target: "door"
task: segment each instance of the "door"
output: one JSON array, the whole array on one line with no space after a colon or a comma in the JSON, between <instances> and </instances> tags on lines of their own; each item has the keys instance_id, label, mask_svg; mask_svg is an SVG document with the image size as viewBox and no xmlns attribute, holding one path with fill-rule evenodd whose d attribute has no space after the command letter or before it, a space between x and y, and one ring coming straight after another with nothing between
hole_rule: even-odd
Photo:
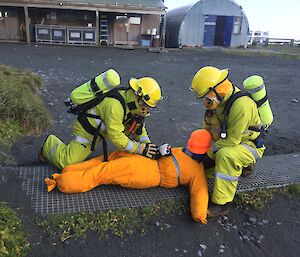
<instances>
[{"instance_id":1,"label":"door","mask_svg":"<svg viewBox=\"0 0 300 257\"><path fill-rule=\"evenodd\" d=\"M140 41L141 33L141 25L137 24L129 24L128 40L128 44L131 45L139 45Z\"/></svg>"},{"instance_id":2,"label":"door","mask_svg":"<svg viewBox=\"0 0 300 257\"><path fill-rule=\"evenodd\" d=\"M224 41L224 46L229 47L230 47L231 42L231 38L233 29L234 20L234 16L226 16L227 19L226 20L225 32Z\"/></svg>"},{"instance_id":3,"label":"door","mask_svg":"<svg viewBox=\"0 0 300 257\"><path fill-rule=\"evenodd\" d=\"M217 16L213 15L206 15L205 18L204 33L203 46L213 46L214 44L215 32L216 28L216 24Z\"/></svg>"},{"instance_id":4,"label":"door","mask_svg":"<svg viewBox=\"0 0 300 257\"><path fill-rule=\"evenodd\" d=\"M126 17L117 17L114 24L114 44L122 44L127 45L128 43L128 33L129 19Z\"/></svg>"},{"instance_id":5,"label":"door","mask_svg":"<svg viewBox=\"0 0 300 257\"><path fill-rule=\"evenodd\" d=\"M19 34L18 19L17 17L2 17L0 20L0 40L19 40L20 38Z\"/></svg>"},{"instance_id":6,"label":"door","mask_svg":"<svg viewBox=\"0 0 300 257\"><path fill-rule=\"evenodd\" d=\"M229 47L231 42L231 38L233 26L233 22L234 18L233 16L217 16L216 25L215 36L214 45L217 46L222 46Z\"/></svg>"}]
</instances>

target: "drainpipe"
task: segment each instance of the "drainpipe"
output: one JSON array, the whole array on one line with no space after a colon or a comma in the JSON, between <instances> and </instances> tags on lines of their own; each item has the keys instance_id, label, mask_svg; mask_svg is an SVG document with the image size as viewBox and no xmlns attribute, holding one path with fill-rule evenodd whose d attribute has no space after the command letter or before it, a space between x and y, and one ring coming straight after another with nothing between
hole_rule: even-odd
<instances>
[{"instance_id":1,"label":"drainpipe","mask_svg":"<svg viewBox=\"0 0 300 257\"><path fill-rule=\"evenodd\" d=\"M30 37L29 22L29 18L28 7L26 6L24 6L25 20L26 34L27 44L30 44Z\"/></svg>"},{"instance_id":2,"label":"drainpipe","mask_svg":"<svg viewBox=\"0 0 300 257\"><path fill-rule=\"evenodd\" d=\"M163 18L163 22L161 34L161 47L165 48L165 44L166 30L166 13L161 17Z\"/></svg>"},{"instance_id":3,"label":"drainpipe","mask_svg":"<svg viewBox=\"0 0 300 257\"><path fill-rule=\"evenodd\" d=\"M99 12L97 9L96 14L96 31L95 36L96 42L96 46L99 46L99 30L100 32L99 27Z\"/></svg>"}]
</instances>

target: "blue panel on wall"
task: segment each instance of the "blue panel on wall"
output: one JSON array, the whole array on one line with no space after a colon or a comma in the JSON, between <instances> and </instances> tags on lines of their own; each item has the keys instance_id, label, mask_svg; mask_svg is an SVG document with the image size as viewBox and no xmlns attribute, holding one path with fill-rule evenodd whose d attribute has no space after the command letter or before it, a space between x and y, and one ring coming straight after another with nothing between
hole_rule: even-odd
<instances>
[{"instance_id":1,"label":"blue panel on wall","mask_svg":"<svg viewBox=\"0 0 300 257\"><path fill-rule=\"evenodd\" d=\"M213 15L206 15L205 18L204 36L203 42L203 46L213 46L214 44L215 32L217 16Z\"/></svg>"},{"instance_id":2,"label":"blue panel on wall","mask_svg":"<svg viewBox=\"0 0 300 257\"><path fill-rule=\"evenodd\" d=\"M234 16L226 16L225 34L224 37L224 46L229 47L231 42L231 37L233 28Z\"/></svg>"}]
</instances>

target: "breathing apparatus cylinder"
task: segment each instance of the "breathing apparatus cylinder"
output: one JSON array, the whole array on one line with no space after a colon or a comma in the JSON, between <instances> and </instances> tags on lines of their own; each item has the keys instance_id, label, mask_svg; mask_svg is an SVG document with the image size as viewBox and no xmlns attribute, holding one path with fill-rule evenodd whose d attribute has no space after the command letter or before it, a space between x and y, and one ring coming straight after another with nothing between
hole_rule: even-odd
<instances>
[{"instance_id":1,"label":"breathing apparatus cylinder","mask_svg":"<svg viewBox=\"0 0 300 257\"><path fill-rule=\"evenodd\" d=\"M273 114L268 100L266 88L262 77L257 75L254 75L249 77L243 81L243 85L244 89L250 93L252 97L255 101L257 105L260 118L264 128L267 128L272 124L273 120Z\"/></svg>"},{"instance_id":2,"label":"breathing apparatus cylinder","mask_svg":"<svg viewBox=\"0 0 300 257\"><path fill-rule=\"evenodd\" d=\"M109 69L90 80L79 86L72 91L70 95L70 100L71 98L72 103L78 105L83 104L95 98L96 95L100 93L102 94L106 93L120 85L120 79L119 75L115 70L111 69Z\"/></svg>"}]
</instances>

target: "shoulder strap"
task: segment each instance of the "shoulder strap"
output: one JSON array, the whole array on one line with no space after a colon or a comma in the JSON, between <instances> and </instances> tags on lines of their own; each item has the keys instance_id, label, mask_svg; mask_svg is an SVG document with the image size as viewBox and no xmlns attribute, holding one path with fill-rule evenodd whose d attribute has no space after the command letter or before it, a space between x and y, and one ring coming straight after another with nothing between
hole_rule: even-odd
<instances>
[{"instance_id":1,"label":"shoulder strap","mask_svg":"<svg viewBox=\"0 0 300 257\"><path fill-rule=\"evenodd\" d=\"M91 148L92 152L94 149L95 143L98 136L102 137L100 132L101 123L99 124L97 128L93 127L89 121L88 122L88 118L102 119L100 118L102 117L95 115L86 113L88 112L86 111L92 108L98 104L106 97L110 97L118 100L121 104L123 108L124 113L123 117L123 121L124 121L126 114L126 104L124 99L121 95L118 90L112 90L104 94L100 95L99 95L94 99L85 104L84 105L82 109L78 112L78 120L79 122L86 131L90 134L94 136ZM105 139L103 139L103 146L104 154L107 155L107 149Z\"/></svg>"},{"instance_id":2,"label":"shoulder strap","mask_svg":"<svg viewBox=\"0 0 300 257\"><path fill-rule=\"evenodd\" d=\"M220 137L224 139L225 138L227 137L227 121L230 110L233 104L237 99L241 97L246 96L250 97L252 99L251 95L247 92L243 90L242 90L230 96L230 97L227 101L223 110L224 119L222 124L220 133Z\"/></svg>"},{"instance_id":3,"label":"shoulder strap","mask_svg":"<svg viewBox=\"0 0 300 257\"><path fill-rule=\"evenodd\" d=\"M227 118L229 114L231 107L235 101L236 100L241 97L246 96L250 97L251 99L251 95L247 92L243 90L241 91L240 91L236 93L231 96L230 97L227 101L224 108L223 112L224 116L225 117Z\"/></svg>"}]
</instances>

